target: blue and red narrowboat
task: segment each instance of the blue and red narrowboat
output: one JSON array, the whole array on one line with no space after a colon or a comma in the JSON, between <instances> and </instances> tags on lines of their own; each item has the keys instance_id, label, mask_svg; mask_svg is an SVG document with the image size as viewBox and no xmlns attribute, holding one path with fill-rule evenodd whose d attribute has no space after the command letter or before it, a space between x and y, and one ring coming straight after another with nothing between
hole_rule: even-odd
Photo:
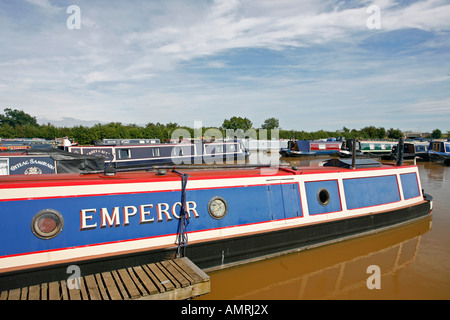
<instances>
[{"instance_id":1,"label":"blue and red narrowboat","mask_svg":"<svg viewBox=\"0 0 450 320\"><path fill-rule=\"evenodd\" d=\"M177 255L185 255L203 269L222 267L263 257L357 236L416 220L429 215L432 208L432 201L423 193L417 166L383 165L377 162L359 167L357 159L355 169L340 166L304 167L255 167L239 166L223 169L212 169L179 167L149 171L46 175L32 176L0 176L0 288L25 286L34 281L40 282L67 279L67 266L78 265L82 273L87 274L173 258Z\"/></svg>"},{"instance_id":2,"label":"blue and red narrowboat","mask_svg":"<svg viewBox=\"0 0 450 320\"><path fill-rule=\"evenodd\" d=\"M280 148L280 154L284 157L303 157L307 156L311 157L322 156L327 156L336 155L340 152L342 143L341 141L332 140L326 141L319 141L299 140L294 141L289 141L287 148Z\"/></svg>"}]
</instances>

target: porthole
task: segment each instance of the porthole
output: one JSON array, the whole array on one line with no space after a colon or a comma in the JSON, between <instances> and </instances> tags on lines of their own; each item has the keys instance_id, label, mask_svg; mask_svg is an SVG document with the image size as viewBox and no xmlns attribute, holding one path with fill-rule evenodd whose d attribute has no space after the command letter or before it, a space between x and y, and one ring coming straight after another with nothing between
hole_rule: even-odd
<instances>
[{"instance_id":1,"label":"porthole","mask_svg":"<svg viewBox=\"0 0 450 320\"><path fill-rule=\"evenodd\" d=\"M325 206L329 204L330 200L330 196L329 191L324 188L320 188L317 194L317 199L320 205Z\"/></svg>"},{"instance_id":2,"label":"porthole","mask_svg":"<svg viewBox=\"0 0 450 320\"><path fill-rule=\"evenodd\" d=\"M211 216L215 219L222 219L226 214L228 209L226 201L222 198L217 196L212 198L211 199L208 204L208 211Z\"/></svg>"},{"instance_id":3,"label":"porthole","mask_svg":"<svg viewBox=\"0 0 450 320\"><path fill-rule=\"evenodd\" d=\"M58 211L51 209L45 209L38 212L33 218L31 223L31 227L32 231L38 238L43 239L50 239L56 237L62 230L64 223L63 217Z\"/></svg>"}]
</instances>

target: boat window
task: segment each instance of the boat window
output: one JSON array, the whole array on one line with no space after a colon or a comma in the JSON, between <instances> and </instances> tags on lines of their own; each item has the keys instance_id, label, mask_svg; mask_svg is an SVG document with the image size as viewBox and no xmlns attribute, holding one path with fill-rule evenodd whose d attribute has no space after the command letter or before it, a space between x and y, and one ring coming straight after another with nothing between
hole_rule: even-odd
<instances>
[{"instance_id":1,"label":"boat window","mask_svg":"<svg viewBox=\"0 0 450 320\"><path fill-rule=\"evenodd\" d=\"M405 143L404 148L405 153L414 153L415 151L414 145L412 144L406 144Z\"/></svg>"},{"instance_id":2,"label":"boat window","mask_svg":"<svg viewBox=\"0 0 450 320\"><path fill-rule=\"evenodd\" d=\"M320 205L325 206L330 202L330 195L328 191L325 189L323 188L319 190L317 194L317 199Z\"/></svg>"},{"instance_id":3,"label":"boat window","mask_svg":"<svg viewBox=\"0 0 450 320\"><path fill-rule=\"evenodd\" d=\"M118 149L118 153L119 159L126 159L131 158L131 150L129 149Z\"/></svg>"},{"instance_id":4,"label":"boat window","mask_svg":"<svg viewBox=\"0 0 450 320\"><path fill-rule=\"evenodd\" d=\"M160 155L160 148L152 148L152 156L155 157L159 157Z\"/></svg>"},{"instance_id":5,"label":"boat window","mask_svg":"<svg viewBox=\"0 0 450 320\"><path fill-rule=\"evenodd\" d=\"M181 147L174 147L172 150L172 155L175 156L183 156L184 154L183 148Z\"/></svg>"},{"instance_id":6,"label":"boat window","mask_svg":"<svg viewBox=\"0 0 450 320\"><path fill-rule=\"evenodd\" d=\"M211 216L215 219L220 219L224 218L227 212L228 208L227 203L224 198L218 196L214 196L216 197L211 198L208 204L208 211Z\"/></svg>"},{"instance_id":7,"label":"boat window","mask_svg":"<svg viewBox=\"0 0 450 320\"><path fill-rule=\"evenodd\" d=\"M441 151L440 148L440 143L433 143L433 151L439 152Z\"/></svg>"},{"instance_id":8,"label":"boat window","mask_svg":"<svg viewBox=\"0 0 450 320\"><path fill-rule=\"evenodd\" d=\"M235 144L229 144L231 145L227 145L227 152L235 152L236 150L237 149Z\"/></svg>"},{"instance_id":9,"label":"boat window","mask_svg":"<svg viewBox=\"0 0 450 320\"><path fill-rule=\"evenodd\" d=\"M450 152L450 144L445 144L445 152Z\"/></svg>"},{"instance_id":10,"label":"boat window","mask_svg":"<svg viewBox=\"0 0 450 320\"><path fill-rule=\"evenodd\" d=\"M32 231L38 238L45 239L50 239L56 237L62 230L64 225L64 221L62 215L58 211L51 209L45 209L38 212L33 218L31 223L31 227Z\"/></svg>"},{"instance_id":11,"label":"boat window","mask_svg":"<svg viewBox=\"0 0 450 320\"><path fill-rule=\"evenodd\" d=\"M416 148L416 152L423 152L427 151L426 148L426 146L422 145L417 145Z\"/></svg>"}]
</instances>

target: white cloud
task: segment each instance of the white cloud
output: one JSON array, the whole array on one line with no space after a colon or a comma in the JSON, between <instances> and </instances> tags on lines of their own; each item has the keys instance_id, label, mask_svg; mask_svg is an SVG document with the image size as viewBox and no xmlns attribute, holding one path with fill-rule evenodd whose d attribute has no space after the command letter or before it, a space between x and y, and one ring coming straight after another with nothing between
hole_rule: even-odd
<instances>
[{"instance_id":1,"label":"white cloud","mask_svg":"<svg viewBox=\"0 0 450 320\"><path fill-rule=\"evenodd\" d=\"M211 68L224 68L226 65L227 64L223 61L216 60L212 60L207 62L207 66Z\"/></svg>"},{"instance_id":2,"label":"white cloud","mask_svg":"<svg viewBox=\"0 0 450 320\"><path fill-rule=\"evenodd\" d=\"M21 8L22 2L17 2L17 12L24 14L18 21L12 12L0 12L0 47L0 104L35 108L33 115L50 118L50 110L58 109L58 117L71 116L75 106L82 105L79 116L86 120L104 117L111 121L138 122L147 115L161 122L182 122L169 117L178 116L187 121L199 115L221 123L226 116L232 116L245 111L249 119L252 115L263 118L253 123L263 122L265 115L262 110L269 112L283 105L288 115L280 114L282 128L296 127L295 116L303 116L309 106L318 114L341 108L342 112L353 114L359 104L390 101L396 105L422 105L417 101L433 101L432 96L449 81L442 60L443 54L434 55L434 51L445 50L450 44L444 33L450 31L450 5L448 1L432 0L409 2L390 0L339 1L295 0L244 0L186 1L178 0L126 2L111 0L107 4L91 1L76 1L81 10L81 30L68 30L65 23L68 15L60 2L45 0L26 0L36 8L29 13ZM405 50L386 53L402 44L402 38L390 38L392 30L425 29L424 41ZM371 3L381 7L381 30L368 30L366 23L369 16L366 10ZM361 46L362 41L377 37L379 46L374 53ZM247 52L266 55L260 63L246 56ZM431 52L426 56L420 51L424 47ZM223 114L217 115L217 106ZM410 99L402 104L399 100Z\"/></svg>"},{"instance_id":3,"label":"white cloud","mask_svg":"<svg viewBox=\"0 0 450 320\"><path fill-rule=\"evenodd\" d=\"M406 7L398 8L393 7L382 11L382 27L388 30L392 30L408 28L415 28L430 31L437 31L448 30L450 27L450 5L448 1L438 0L428 0L426 1L422 1L416 2Z\"/></svg>"},{"instance_id":4,"label":"white cloud","mask_svg":"<svg viewBox=\"0 0 450 320\"><path fill-rule=\"evenodd\" d=\"M104 72L99 72L95 71L97 72L92 72L84 76L83 75L83 80L88 84L96 82L115 81L115 77L111 75Z\"/></svg>"},{"instance_id":5,"label":"white cloud","mask_svg":"<svg viewBox=\"0 0 450 320\"><path fill-rule=\"evenodd\" d=\"M442 100L434 99L421 100L417 102L405 105L400 108L405 111L409 114L419 116L434 115L438 117L450 117L450 98L443 98Z\"/></svg>"},{"instance_id":6,"label":"white cloud","mask_svg":"<svg viewBox=\"0 0 450 320\"><path fill-rule=\"evenodd\" d=\"M27 2L34 5L47 9L60 9L56 6L52 5L50 1L48 0L26 0L26 2Z\"/></svg>"}]
</instances>

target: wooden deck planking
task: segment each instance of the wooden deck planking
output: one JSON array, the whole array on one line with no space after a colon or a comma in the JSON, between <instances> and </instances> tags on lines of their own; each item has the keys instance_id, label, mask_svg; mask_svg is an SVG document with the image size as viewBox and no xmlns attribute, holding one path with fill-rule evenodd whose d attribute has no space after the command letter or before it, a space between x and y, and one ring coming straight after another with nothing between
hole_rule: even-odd
<instances>
[{"instance_id":1,"label":"wooden deck planking","mask_svg":"<svg viewBox=\"0 0 450 320\"><path fill-rule=\"evenodd\" d=\"M210 289L210 279L207 275L187 258L170 260L149 264L94 274L81 277L78 283L80 287L76 289L68 289L67 282L63 280L0 292L0 300L117 300L140 299L187 299L208 293Z\"/></svg>"}]
</instances>

